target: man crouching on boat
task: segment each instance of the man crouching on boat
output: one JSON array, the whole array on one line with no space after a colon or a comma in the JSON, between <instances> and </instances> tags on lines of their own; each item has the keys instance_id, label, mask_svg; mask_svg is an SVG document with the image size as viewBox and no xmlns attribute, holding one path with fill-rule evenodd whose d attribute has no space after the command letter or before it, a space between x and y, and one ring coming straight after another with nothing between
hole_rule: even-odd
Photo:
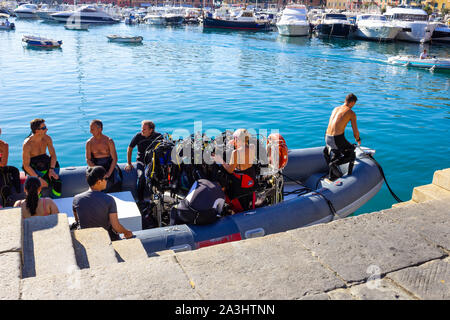
<instances>
[{"instance_id":1,"label":"man crouching on boat","mask_svg":"<svg viewBox=\"0 0 450 320\"><path fill-rule=\"evenodd\" d=\"M62 184L58 174L59 170L59 164L57 160L56 154L51 137L47 134L48 128L46 127L44 119L33 119L30 123L32 134L24 140L22 157L23 159L23 168L26 174L32 176L37 176L41 182L42 188L49 187L51 190L51 197L61 197ZM46 152L48 148L50 157Z\"/></svg>"},{"instance_id":2,"label":"man crouching on boat","mask_svg":"<svg viewBox=\"0 0 450 320\"><path fill-rule=\"evenodd\" d=\"M351 122L354 136L359 146L361 143L360 135L357 126L356 115L352 108L356 103L357 98L352 92L346 96L344 104L334 109L330 118L325 138L326 145L324 152L325 157L330 166L329 179L333 181L341 176L339 172L338 165L349 162L348 175L352 173L354 159L355 159L354 147L345 137L345 129L348 123ZM331 158L330 157L331 151L333 154Z\"/></svg>"},{"instance_id":3,"label":"man crouching on boat","mask_svg":"<svg viewBox=\"0 0 450 320\"><path fill-rule=\"evenodd\" d=\"M88 167L86 171L86 179L90 189L73 197L73 211L76 222L78 223L81 229L88 228L103 227L108 233L112 241L119 240L121 239L118 233L123 233L125 238L130 238L134 235L132 232L121 225L118 219L117 207L114 198L108 194L101 192L106 188L107 182L105 178L106 174L106 170L100 166L93 167Z\"/></svg>"}]
</instances>

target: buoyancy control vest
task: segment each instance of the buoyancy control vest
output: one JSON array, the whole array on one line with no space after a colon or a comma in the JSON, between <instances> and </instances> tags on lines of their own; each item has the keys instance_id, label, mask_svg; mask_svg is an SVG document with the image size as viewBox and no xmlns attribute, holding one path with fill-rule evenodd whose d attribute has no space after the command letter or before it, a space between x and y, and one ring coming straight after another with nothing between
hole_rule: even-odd
<instances>
[{"instance_id":1,"label":"buoyancy control vest","mask_svg":"<svg viewBox=\"0 0 450 320\"><path fill-rule=\"evenodd\" d=\"M221 187L218 183L210 181L206 179L200 179L195 181L186 197L178 204L172 208L171 215L171 224L192 224L203 225L213 223L219 219L225 203L225 195Z\"/></svg>"}]
</instances>

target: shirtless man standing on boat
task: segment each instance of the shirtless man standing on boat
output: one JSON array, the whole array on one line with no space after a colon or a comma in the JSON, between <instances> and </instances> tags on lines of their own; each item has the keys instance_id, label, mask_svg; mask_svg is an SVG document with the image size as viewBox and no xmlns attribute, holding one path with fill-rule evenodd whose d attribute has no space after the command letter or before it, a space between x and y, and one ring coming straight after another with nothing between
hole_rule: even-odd
<instances>
[{"instance_id":1,"label":"shirtless man standing on boat","mask_svg":"<svg viewBox=\"0 0 450 320\"><path fill-rule=\"evenodd\" d=\"M344 132L348 122L351 122L352 127L354 136L356 140L359 145L361 144L360 135L357 126L356 119L356 115L352 108L356 103L357 98L352 92L346 96L344 104L334 109L330 118L325 138L327 146L329 146L333 149L344 149L351 145L345 138Z\"/></svg>"},{"instance_id":2,"label":"shirtless man standing on boat","mask_svg":"<svg viewBox=\"0 0 450 320\"><path fill-rule=\"evenodd\" d=\"M32 176L37 176L41 182L42 187L49 187L52 192L52 196L60 197L62 188L61 181L58 174L59 170L59 164L57 160L56 154L51 137L47 133L48 130L43 119L33 119L30 123L32 134L24 140L22 157L23 159L23 168L26 174ZM48 148L50 157L46 152Z\"/></svg>"},{"instance_id":3,"label":"shirtless man standing on boat","mask_svg":"<svg viewBox=\"0 0 450 320\"><path fill-rule=\"evenodd\" d=\"M114 142L112 139L102 133L103 125L101 121L96 119L91 121L90 126L90 131L93 136L86 141L86 160L89 167L102 166L106 171L104 178L110 182L107 189L111 188L111 185L120 181L120 177L115 169L118 161L118 158Z\"/></svg>"},{"instance_id":4,"label":"shirtless man standing on boat","mask_svg":"<svg viewBox=\"0 0 450 320\"><path fill-rule=\"evenodd\" d=\"M359 146L361 142L359 131L357 127L356 115L352 108L356 103L357 98L352 92L346 96L344 104L334 109L330 118L325 138L326 148L324 151L325 156L330 164L330 180L332 180L339 176L335 170L336 166L343 163L350 162L348 174L351 174L353 166L354 157L354 148L352 144L349 143L345 137L345 129L348 123L351 122L354 137ZM332 150L342 154L343 158L337 159L338 156L335 152L331 160L329 155Z\"/></svg>"}]
</instances>

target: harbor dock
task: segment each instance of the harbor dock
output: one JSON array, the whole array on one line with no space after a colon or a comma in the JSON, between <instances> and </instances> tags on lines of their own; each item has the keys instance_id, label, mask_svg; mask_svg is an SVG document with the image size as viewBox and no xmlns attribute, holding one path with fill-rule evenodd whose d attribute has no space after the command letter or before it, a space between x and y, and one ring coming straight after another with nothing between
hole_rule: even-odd
<instances>
[{"instance_id":1,"label":"harbor dock","mask_svg":"<svg viewBox=\"0 0 450 320\"><path fill-rule=\"evenodd\" d=\"M178 299L207 300L213 299L362 300L443 300L450 299L450 169L435 171L431 185L415 187L411 200L388 209L262 237L227 243L190 251L165 251L147 255L139 240L133 239L111 242L105 230L98 228L70 231L67 216L60 214L23 220L18 208L0 210L0 299L162 299Z\"/></svg>"}]
</instances>

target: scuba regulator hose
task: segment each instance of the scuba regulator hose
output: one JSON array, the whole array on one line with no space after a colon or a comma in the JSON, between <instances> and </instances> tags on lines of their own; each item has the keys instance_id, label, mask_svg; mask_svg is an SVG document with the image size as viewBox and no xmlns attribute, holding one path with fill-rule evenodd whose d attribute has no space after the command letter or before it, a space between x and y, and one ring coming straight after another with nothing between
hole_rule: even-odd
<instances>
[{"instance_id":1,"label":"scuba regulator hose","mask_svg":"<svg viewBox=\"0 0 450 320\"><path fill-rule=\"evenodd\" d=\"M393 191L390 187L388 183L383 170L380 164L376 161L372 155L363 151L360 146L355 146L358 148L374 162L378 168L380 172L380 173L384 180L388 189L395 200L399 203L403 202Z\"/></svg>"}]
</instances>

